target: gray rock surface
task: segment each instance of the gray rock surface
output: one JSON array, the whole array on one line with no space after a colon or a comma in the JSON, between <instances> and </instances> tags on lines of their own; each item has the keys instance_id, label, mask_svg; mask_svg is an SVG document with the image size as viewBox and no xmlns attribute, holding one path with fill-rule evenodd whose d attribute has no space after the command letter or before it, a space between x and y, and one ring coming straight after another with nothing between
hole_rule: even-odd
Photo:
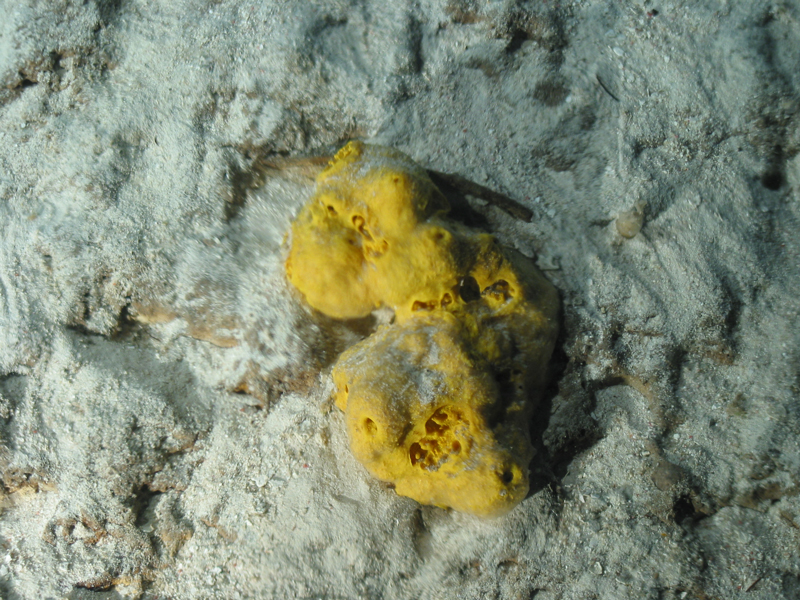
<instances>
[{"instance_id":1,"label":"gray rock surface","mask_svg":"<svg viewBox=\"0 0 800 600\"><path fill-rule=\"evenodd\" d=\"M5 598L200 598L797 599L800 590L800 2L648 1L423 0L414 2L324 0L0 1L0 597ZM563 294L563 328L549 392L532 425L537 447L530 496L506 517L489 522L414 503L373 480L349 454L342 417L332 405L329 369L338 352L364 333L313 316L284 281L283 234L310 190L318 161L352 138L394 145L431 170L456 174L514 199L533 212L532 222L516 219L479 197L466 197L471 209L503 242L534 258ZM640 232L628 222L637 211L643 219Z\"/></svg>"}]
</instances>

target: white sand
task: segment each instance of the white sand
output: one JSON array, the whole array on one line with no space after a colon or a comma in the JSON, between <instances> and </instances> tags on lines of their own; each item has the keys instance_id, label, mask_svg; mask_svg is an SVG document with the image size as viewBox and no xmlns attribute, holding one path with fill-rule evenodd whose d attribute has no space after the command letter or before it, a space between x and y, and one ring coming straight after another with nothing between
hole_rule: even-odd
<instances>
[{"instance_id":1,"label":"white sand","mask_svg":"<svg viewBox=\"0 0 800 600\"><path fill-rule=\"evenodd\" d=\"M800 2L439 1L106 1L0 2L0 490L0 597L5 598L198 598L797 599L800 591ZM490 522L415 504L370 478L349 454L342 418L330 402L329 364L357 335L334 323L313 321L283 280L280 245L289 222L309 192L308 168L265 169L259 159L324 156L352 137L396 146L430 169L455 173L512 197L534 211L533 223L519 221L477 198L468 199L502 241L535 258L563 295L564 319L551 394L537 414L531 495L507 517ZM644 228L632 240L619 236L614 219L644 202Z\"/></svg>"}]
</instances>

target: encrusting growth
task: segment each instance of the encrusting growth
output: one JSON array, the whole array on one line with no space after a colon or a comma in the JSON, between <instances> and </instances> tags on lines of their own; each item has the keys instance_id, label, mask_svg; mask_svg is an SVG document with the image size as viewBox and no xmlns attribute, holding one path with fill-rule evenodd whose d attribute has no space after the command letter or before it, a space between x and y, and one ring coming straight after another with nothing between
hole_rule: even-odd
<instances>
[{"instance_id":1,"label":"encrusting growth","mask_svg":"<svg viewBox=\"0 0 800 600\"><path fill-rule=\"evenodd\" d=\"M317 178L317 191L292 224L286 275L313 308L335 319L363 318L381 306L394 310L395 320L342 354L333 368L337 406L345 412L352 453L375 477L394 484L397 492L420 502L483 516L504 515L525 497L528 489L527 467L533 455L528 429L531 411L543 384L557 334L558 292L524 256L500 246L493 236L473 230L447 219L448 203L423 170L402 152L386 147L349 142Z\"/></svg>"}]
</instances>

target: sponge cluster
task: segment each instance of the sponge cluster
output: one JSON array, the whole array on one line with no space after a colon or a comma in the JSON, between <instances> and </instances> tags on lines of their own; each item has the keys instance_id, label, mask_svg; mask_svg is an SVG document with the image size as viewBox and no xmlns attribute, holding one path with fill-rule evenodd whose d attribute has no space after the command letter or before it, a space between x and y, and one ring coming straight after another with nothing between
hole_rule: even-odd
<instances>
[{"instance_id":1,"label":"sponge cluster","mask_svg":"<svg viewBox=\"0 0 800 600\"><path fill-rule=\"evenodd\" d=\"M385 147L350 141L317 178L317 191L292 224L286 271L289 279L313 308L335 319L364 318L380 307L394 310L394 320L343 353L333 368L337 406L345 412L352 454L377 478L393 484L397 492L420 502L483 516L504 515L527 495L527 468L533 454L529 433L531 411L543 384L557 334L558 292L525 257L500 246L493 236L473 230L447 219L448 203L421 167L401 152Z\"/></svg>"}]
</instances>

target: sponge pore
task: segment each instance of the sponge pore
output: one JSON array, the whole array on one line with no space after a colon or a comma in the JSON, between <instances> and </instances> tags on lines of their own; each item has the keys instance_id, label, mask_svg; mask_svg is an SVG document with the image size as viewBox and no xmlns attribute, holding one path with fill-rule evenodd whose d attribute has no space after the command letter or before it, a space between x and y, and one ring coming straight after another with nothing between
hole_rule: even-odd
<instances>
[{"instance_id":1,"label":"sponge pore","mask_svg":"<svg viewBox=\"0 0 800 600\"><path fill-rule=\"evenodd\" d=\"M450 406L438 408L425 423L425 436L414 442L409 447L411 464L427 470L435 470L451 457L460 453L464 444L470 440L467 436L470 424L457 408Z\"/></svg>"}]
</instances>

